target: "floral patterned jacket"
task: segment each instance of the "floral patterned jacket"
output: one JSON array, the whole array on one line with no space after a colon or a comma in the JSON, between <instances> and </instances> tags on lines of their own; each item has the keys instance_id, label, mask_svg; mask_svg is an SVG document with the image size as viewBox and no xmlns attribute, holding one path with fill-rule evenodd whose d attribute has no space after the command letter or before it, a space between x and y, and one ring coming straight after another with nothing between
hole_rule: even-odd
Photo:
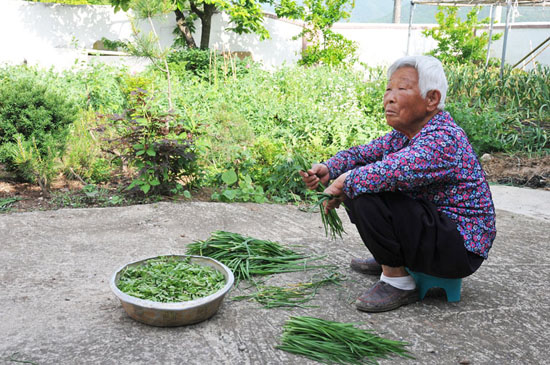
<instances>
[{"instance_id":1,"label":"floral patterned jacket","mask_svg":"<svg viewBox=\"0 0 550 365\"><path fill-rule=\"evenodd\" d=\"M335 179L343 173L351 171L344 184L344 193L351 199L361 194L388 191L399 191L413 198L423 198L434 203L439 211L445 214L457 224L457 228L464 238L465 247L472 252L486 258L496 235L495 220L495 212L491 194L485 175L463 129L456 124L448 112L440 112L431 119L418 134L410 140L403 134L395 130L367 144L341 151L324 163L328 167L331 179Z\"/></svg>"}]
</instances>

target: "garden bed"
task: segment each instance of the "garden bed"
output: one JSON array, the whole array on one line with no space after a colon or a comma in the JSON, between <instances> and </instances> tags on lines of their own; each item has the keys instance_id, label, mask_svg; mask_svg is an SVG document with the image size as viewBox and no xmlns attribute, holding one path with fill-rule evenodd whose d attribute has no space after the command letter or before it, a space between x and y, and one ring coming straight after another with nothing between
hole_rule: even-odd
<instances>
[{"instance_id":1,"label":"garden bed","mask_svg":"<svg viewBox=\"0 0 550 365\"><path fill-rule=\"evenodd\" d=\"M72 207L78 208L83 207L99 207L146 203L152 202L151 198L144 199L125 195L118 204L112 204L110 198L114 196L121 196L120 187L114 183L104 185L97 188L97 195L91 196L87 195L82 189L84 185L79 180L71 180L61 177L52 184L52 192L49 197L45 197L38 186L27 183L17 183L0 165L0 200L8 198L18 198L5 210L13 212L19 212L39 210L48 210ZM532 157L516 155L496 154L482 162L489 182L524 187L550 190L550 156ZM193 191L191 201L211 201L212 188L204 188L200 190ZM159 196L154 198L155 201L172 200L179 198Z\"/></svg>"}]
</instances>

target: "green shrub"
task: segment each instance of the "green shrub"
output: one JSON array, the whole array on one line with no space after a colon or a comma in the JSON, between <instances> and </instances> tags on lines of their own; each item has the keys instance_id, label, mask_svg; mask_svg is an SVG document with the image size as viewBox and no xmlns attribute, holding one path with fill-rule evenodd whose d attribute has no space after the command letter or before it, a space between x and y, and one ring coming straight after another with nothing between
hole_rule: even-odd
<instances>
[{"instance_id":1,"label":"green shrub","mask_svg":"<svg viewBox=\"0 0 550 365\"><path fill-rule=\"evenodd\" d=\"M107 113L117 112L121 112L124 106L125 98L120 86L122 76L126 74L126 69L118 67L106 65L100 62L94 62L85 68L68 70L63 72L62 77L63 83L69 87L78 90L83 108L90 108L95 111Z\"/></svg>"},{"instance_id":2,"label":"green shrub","mask_svg":"<svg viewBox=\"0 0 550 365\"><path fill-rule=\"evenodd\" d=\"M8 168L16 168L13 164L13 154L6 151L17 144L17 135L23 141L31 142L35 145L36 153L43 157L52 154L57 154L64 150L68 127L78 117L78 109L76 105L66 99L65 95L32 78L26 77L9 80L2 80L0 87L0 146L0 160L7 164Z\"/></svg>"},{"instance_id":3,"label":"green shrub","mask_svg":"<svg viewBox=\"0 0 550 365\"><path fill-rule=\"evenodd\" d=\"M62 158L64 174L68 177L74 179L75 175L89 183L94 184L109 181L118 166L113 166L106 152L101 150L106 147L97 130L98 129L96 113L90 111L81 114L83 116L70 126L67 142L66 150ZM103 129L102 133L105 138L109 133L111 138L113 133L112 128L108 131Z\"/></svg>"},{"instance_id":4,"label":"green shrub","mask_svg":"<svg viewBox=\"0 0 550 365\"><path fill-rule=\"evenodd\" d=\"M51 182L59 170L58 155L50 146L51 140L44 144L45 153L38 150L35 139L27 140L20 133L15 136L16 143L7 145L5 150L10 159L10 169L16 173L17 177L25 181L39 184L43 194L48 195Z\"/></svg>"},{"instance_id":5,"label":"green shrub","mask_svg":"<svg viewBox=\"0 0 550 365\"><path fill-rule=\"evenodd\" d=\"M312 66L320 64L334 66L340 66L353 65L358 61L358 57L357 53L358 47L357 43L345 38L343 35L327 30L324 35L324 42L316 42L308 46L302 53L302 57L298 63L305 66Z\"/></svg>"},{"instance_id":6,"label":"green shrub","mask_svg":"<svg viewBox=\"0 0 550 365\"><path fill-rule=\"evenodd\" d=\"M438 12L435 17L439 26L422 31L423 35L433 38L437 43L437 48L428 53L438 58L444 63L458 63L460 64L472 62L478 64L485 60L486 54L486 47L489 41L489 37L488 33L479 31L480 26L484 25L489 23L490 19L486 18L482 20L478 20L478 15L481 9L481 6L475 6L467 15L466 21L461 21L458 15L458 7L448 6L438 6ZM492 40L498 40L503 34L493 34Z\"/></svg>"},{"instance_id":7,"label":"green shrub","mask_svg":"<svg viewBox=\"0 0 550 365\"><path fill-rule=\"evenodd\" d=\"M185 120L172 113L164 113L154 109L148 102L150 98L144 90L135 90L136 108L127 111L124 116L116 115L111 116L112 120L118 133L118 137L110 140L112 149L119 149L130 165L137 168L137 175L127 189L137 187L145 194L171 194L183 192L183 184L192 186L197 175L197 169L194 139L188 128Z\"/></svg>"},{"instance_id":8,"label":"green shrub","mask_svg":"<svg viewBox=\"0 0 550 365\"><path fill-rule=\"evenodd\" d=\"M167 59L171 70L180 78L185 78L187 73L198 77L207 81L212 81L215 79L225 79L229 77L239 77L247 74L251 68L257 68L258 64L254 62L249 58L242 60L232 55L227 54L221 55L211 50L191 49L183 49L175 50L168 55Z\"/></svg>"}]
</instances>

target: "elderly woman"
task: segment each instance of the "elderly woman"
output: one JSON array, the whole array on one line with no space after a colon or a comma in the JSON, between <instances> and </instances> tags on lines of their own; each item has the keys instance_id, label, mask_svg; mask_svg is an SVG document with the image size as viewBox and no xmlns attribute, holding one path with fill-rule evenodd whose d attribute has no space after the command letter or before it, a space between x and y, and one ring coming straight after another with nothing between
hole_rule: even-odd
<instances>
[{"instance_id":1,"label":"elderly woman","mask_svg":"<svg viewBox=\"0 0 550 365\"><path fill-rule=\"evenodd\" d=\"M352 269L367 274L381 274L379 281L357 299L356 305L359 310L370 312L388 311L418 300L418 291L414 280L404 268L444 278L462 278L474 273L486 258L496 234L494 208L490 191L483 171L465 133L443 109L448 86L442 65L437 59L426 55L400 58L388 69L388 82L383 101L387 123L393 128L391 132L367 144L354 147L340 152L322 164L315 164L306 172L301 172L302 178L308 188L315 189L319 183L333 182L325 191L335 197L326 204L325 210L337 208L343 201L351 221L355 224L364 243L373 257L365 259L354 258L351 262Z\"/></svg>"}]
</instances>

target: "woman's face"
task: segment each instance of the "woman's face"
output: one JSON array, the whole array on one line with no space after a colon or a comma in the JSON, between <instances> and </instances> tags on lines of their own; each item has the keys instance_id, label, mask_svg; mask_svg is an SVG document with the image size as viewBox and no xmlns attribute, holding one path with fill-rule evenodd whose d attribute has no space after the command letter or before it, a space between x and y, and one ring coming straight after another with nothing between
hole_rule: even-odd
<instances>
[{"instance_id":1,"label":"woman's face","mask_svg":"<svg viewBox=\"0 0 550 365\"><path fill-rule=\"evenodd\" d=\"M418 74L415 68L407 66L398 69L394 72L388 82L383 101L387 123L392 127L411 138L418 133L431 117L431 113L429 113L427 100L421 96L418 81Z\"/></svg>"}]
</instances>

